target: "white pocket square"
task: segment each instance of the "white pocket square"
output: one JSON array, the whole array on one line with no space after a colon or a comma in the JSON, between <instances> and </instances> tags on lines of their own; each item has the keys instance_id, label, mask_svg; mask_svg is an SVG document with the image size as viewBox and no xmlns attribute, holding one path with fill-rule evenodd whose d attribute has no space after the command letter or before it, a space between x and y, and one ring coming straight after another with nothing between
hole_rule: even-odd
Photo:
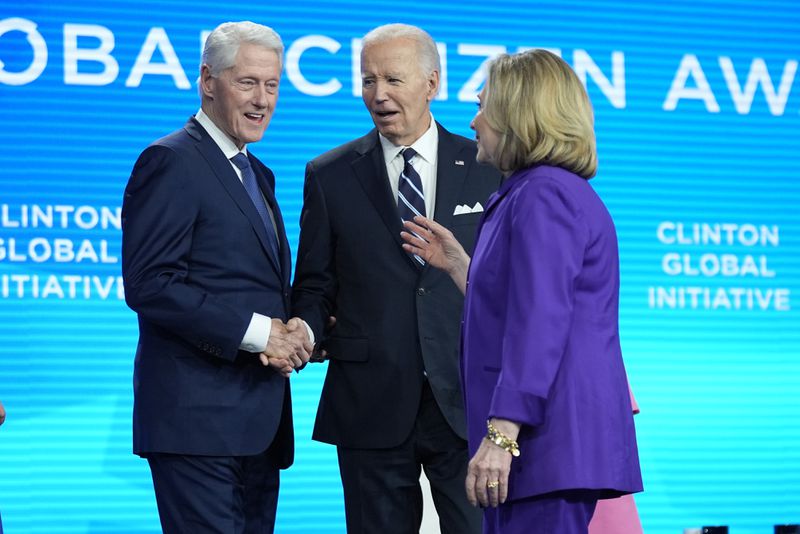
<instances>
[{"instance_id":1,"label":"white pocket square","mask_svg":"<svg viewBox=\"0 0 800 534\"><path fill-rule=\"evenodd\" d=\"M476 204L472 207L466 204L456 206L453 215L461 215L475 213L480 213L484 211L484 209L480 202L476 202Z\"/></svg>"}]
</instances>

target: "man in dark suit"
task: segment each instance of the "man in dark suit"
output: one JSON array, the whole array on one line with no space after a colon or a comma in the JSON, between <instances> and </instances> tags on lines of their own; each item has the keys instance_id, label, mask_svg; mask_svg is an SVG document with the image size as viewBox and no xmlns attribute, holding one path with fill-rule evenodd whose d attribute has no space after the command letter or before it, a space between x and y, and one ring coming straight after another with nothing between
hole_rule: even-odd
<instances>
[{"instance_id":1,"label":"man in dark suit","mask_svg":"<svg viewBox=\"0 0 800 534\"><path fill-rule=\"evenodd\" d=\"M429 480L443 533L481 532L480 512L467 504L464 481L468 462L462 396L459 384L458 342L463 298L448 276L402 251L401 220L424 212L452 230L466 250L471 250L483 203L499 183L499 174L475 162L476 143L448 132L431 118L430 103L439 88L439 56L432 38L418 27L395 24L376 28L364 37L361 59L363 97L377 129L311 161L307 167L299 249L293 292L293 313L306 320L330 358L313 436L317 440L337 445L348 533L406 533L418 531L423 511L419 478L422 465ZM336 317L335 325L325 333L331 315Z\"/></svg>"},{"instance_id":2,"label":"man in dark suit","mask_svg":"<svg viewBox=\"0 0 800 534\"><path fill-rule=\"evenodd\" d=\"M134 452L148 459L164 533L266 533L273 532L280 470L293 461L293 430L288 377L292 369L307 362L311 347L306 328L299 319L288 320L290 255L280 211L274 197L274 174L246 150L246 144L261 140L277 101L283 50L281 38L269 28L248 22L222 24L210 34L204 48L200 77L201 110L181 129L153 143L139 156L126 189L123 206L123 270L127 304L138 314L140 335L135 361L133 430Z\"/></svg>"}]
</instances>

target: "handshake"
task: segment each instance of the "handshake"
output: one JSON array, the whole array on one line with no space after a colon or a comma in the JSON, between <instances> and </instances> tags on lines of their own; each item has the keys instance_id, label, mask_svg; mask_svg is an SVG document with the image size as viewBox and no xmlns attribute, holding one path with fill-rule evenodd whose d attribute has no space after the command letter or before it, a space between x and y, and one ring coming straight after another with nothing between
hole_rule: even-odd
<instances>
[{"instance_id":1,"label":"handshake","mask_svg":"<svg viewBox=\"0 0 800 534\"><path fill-rule=\"evenodd\" d=\"M284 324L280 319L271 319L271 329L266 349L258 355L262 364L273 368L273 370L288 378L293 370L298 369L305 365L309 360L313 351L314 347L309 338L308 330L305 324L301 319L294 317Z\"/></svg>"}]
</instances>

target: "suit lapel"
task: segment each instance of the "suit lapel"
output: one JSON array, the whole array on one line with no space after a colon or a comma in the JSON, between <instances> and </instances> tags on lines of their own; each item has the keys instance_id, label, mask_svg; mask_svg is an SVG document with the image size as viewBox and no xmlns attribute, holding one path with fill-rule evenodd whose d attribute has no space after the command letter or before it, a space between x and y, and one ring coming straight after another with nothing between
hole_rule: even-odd
<instances>
[{"instance_id":1,"label":"suit lapel","mask_svg":"<svg viewBox=\"0 0 800 534\"><path fill-rule=\"evenodd\" d=\"M490 213L496 206L505 194L498 191L491 194L487 201L487 204L485 208L484 219L486 214Z\"/></svg>"},{"instance_id":2,"label":"suit lapel","mask_svg":"<svg viewBox=\"0 0 800 534\"><path fill-rule=\"evenodd\" d=\"M273 262L273 266L282 277L284 287L288 286L291 267L291 256L288 242L286 236L285 227L280 209L274 193L274 189L270 182L262 171L261 163L251 155L249 155L254 170L260 187L263 192L268 205L272 212L275 224L277 236L279 243L279 254L278 263ZM273 260L271 253L269 258ZM266 241L262 244L266 245Z\"/></svg>"},{"instance_id":3,"label":"suit lapel","mask_svg":"<svg viewBox=\"0 0 800 534\"><path fill-rule=\"evenodd\" d=\"M400 236L402 228L396 202L392 194L382 150L377 133L374 129L365 139L366 143L365 149L351 164L359 182L399 248L407 258L410 264L420 268L419 264L404 252L401 247L403 242Z\"/></svg>"},{"instance_id":4,"label":"suit lapel","mask_svg":"<svg viewBox=\"0 0 800 534\"><path fill-rule=\"evenodd\" d=\"M460 154L460 150L454 141L450 133L437 123L439 137L438 142L437 172L436 181L436 204L434 214L434 220L448 228L452 227L454 212L460 198L467 175L467 170L470 162L464 160L464 156ZM425 264L424 271L426 278L444 276L444 272L438 269L431 268L429 264ZM462 164L455 163L460 160Z\"/></svg>"},{"instance_id":5,"label":"suit lapel","mask_svg":"<svg viewBox=\"0 0 800 534\"><path fill-rule=\"evenodd\" d=\"M198 141L196 148L238 207L250 222L256 233L264 251L273 267L279 275L282 274L277 259L273 257L267 239L266 229L252 202L231 164L225 157L222 151L213 140L194 118L191 118L185 127L188 134ZM256 171L256 176L259 177L261 171ZM264 181L262 175L260 182ZM262 186L262 191L266 190Z\"/></svg>"},{"instance_id":6,"label":"suit lapel","mask_svg":"<svg viewBox=\"0 0 800 534\"><path fill-rule=\"evenodd\" d=\"M464 156L460 156L458 146L453 142L451 134L437 123L439 131L437 173L435 220L447 228L451 227L453 221L454 211L460 197L467 175L468 166L471 162L464 161ZM455 163L460 160L460 164Z\"/></svg>"},{"instance_id":7,"label":"suit lapel","mask_svg":"<svg viewBox=\"0 0 800 534\"><path fill-rule=\"evenodd\" d=\"M499 189L488 198L483 217L484 219L513 188L517 182L525 179L527 175L532 172L528 170L518 171L508 177L502 179ZM537 172L535 169L533 173Z\"/></svg>"}]
</instances>

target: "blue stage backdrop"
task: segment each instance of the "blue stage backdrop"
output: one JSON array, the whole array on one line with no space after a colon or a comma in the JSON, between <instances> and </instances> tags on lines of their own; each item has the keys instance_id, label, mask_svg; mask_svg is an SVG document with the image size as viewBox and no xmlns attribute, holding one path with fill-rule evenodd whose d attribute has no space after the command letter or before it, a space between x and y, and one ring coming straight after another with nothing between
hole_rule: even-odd
<instances>
[{"instance_id":1,"label":"blue stage backdrop","mask_svg":"<svg viewBox=\"0 0 800 534\"><path fill-rule=\"evenodd\" d=\"M181 126L199 107L196 85L201 44L207 32L223 21L248 19L275 27L288 48L277 111L266 137L251 149L274 169L293 251L296 245L305 161L372 128L361 100L358 71L359 38L375 25L397 21L420 25L434 35L442 52L442 91L432 108L436 119L467 137L486 58L501 52L540 47L557 51L584 79L595 108L600 167L593 182L616 220L620 244L622 281L620 317L623 349L630 380L643 412L636 418L646 492L636 498L647 534L671 534L699 525L728 524L732 534L768 533L776 523L800 522L800 262L800 80L800 10L794 1L553 2L327 1L171 1L59 2L2 0L0 7L0 333L0 397L10 413L0 432L0 508L7 533L157 533L158 521L147 463L131 454L132 365L137 336L136 316L125 306L120 271L120 208L123 189L137 155L150 142ZM297 463L283 475L277 532L344 532L343 507L334 447L311 442L310 435L325 365L316 365L292 377L297 431Z\"/></svg>"}]
</instances>

